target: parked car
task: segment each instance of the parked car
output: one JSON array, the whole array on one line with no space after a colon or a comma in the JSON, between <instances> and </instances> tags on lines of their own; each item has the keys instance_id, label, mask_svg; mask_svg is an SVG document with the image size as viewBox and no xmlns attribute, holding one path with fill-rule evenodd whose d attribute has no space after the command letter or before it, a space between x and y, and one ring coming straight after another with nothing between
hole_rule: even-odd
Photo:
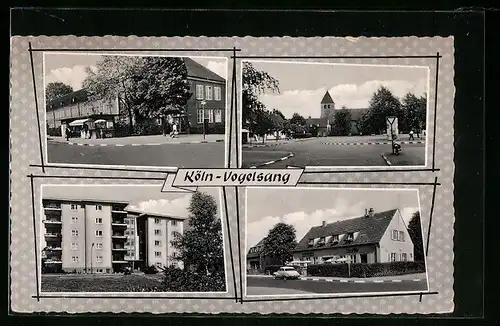
<instances>
[{"instance_id":1,"label":"parked car","mask_svg":"<svg viewBox=\"0 0 500 326\"><path fill-rule=\"evenodd\" d=\"M273 276L274 279L281 279L285 280L290 279L298 279L300 278L300 274L292 267L280 267L277 272L274 273Z\"/></svg>"}]
</instances>

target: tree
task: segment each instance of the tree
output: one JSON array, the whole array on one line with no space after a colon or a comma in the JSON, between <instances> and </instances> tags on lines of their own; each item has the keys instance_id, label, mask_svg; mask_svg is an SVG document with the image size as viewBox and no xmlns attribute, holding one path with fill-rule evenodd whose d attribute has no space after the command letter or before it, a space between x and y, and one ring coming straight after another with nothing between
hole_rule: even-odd
<instances>
[{"instance_id":1,"label":"tree","mask_svg":"<svg viewBox=\"0 0 500 326\"><path fill-rule=\"evenodd\" d=\"M340 135L344 136L349 134L351 130L351 121L352 123L351 113L344 105L341 110L336 110L334 114L334 118L332 126L333 128L332 132L336 135Z\"/></svg>"},{"instance_id":2,"label":"tree","mask_svg":"<svg viewBox=\"0 0 500 326\"><path fill-rule=\"evenodd\" d=\"M404 119L401 108L401 104L397 97L395 97L389 89L383 86L381 86L373 95L370 101L368 111L363 119L363 129L367 128L364 133L382 133L386 128L386 118L389 116L394 116L398 117L398 124L402 130L404 126Z\"/></svg>"},{"instance_id":3,"label":"tree","mask_svg":"<svg viewBox=\"0 0 500 326\"><path fill-rule=\"evenodd\" d=\"M291 119L290 120L290 124L292 124L304 126L307 124L306 119L298 113L294 113Z\"/></svg>"},{"instance_id":4,"label":"tree","mask_svg":"<svg viewBox=\"0 0 500 326\"><path fill-rule=\"evenodd\" d=\"M276 131L276 141L278 141L279 135L279 133L285 129L285 123L286 119L282 113L279 110L273 109L271 113L270 112L270 116L272 123L272 128L275 133Z\"/></svg>"},{"instance_id":5,"label":"tree","mask_svg":"<svg viewBox=\"0 0 500 326\"><path fill-rule=\"evenodd\" d=\"M425 92L423 95L418 98L418 103L416 113L417 120L419 124L418 128L420 129L418 130L425 130L426 126L427 114L427 95Z\"/></svg>"},{"instance_id":6,"label":"tree","mask_svg":"<svg viewBox=\"0 0 500 326\"><path fill-rule=\"evenodd\" d=\"M264 241L262 254L265 256L271 258L273 261L282 265L289 261L293 258L292 252L297 244L296 239L296 232L294 226L283 223L278 223L270 230L267 236Z\"/></svg>"},{"instance_id":7,"label":"tree","mask_svg":"<svg viewBox=\"0 0 500 326\"><path fill-rule=\"evenodd\" d=\"M427 101L425 93L422 97L417 97L412 93L407 93L402 100L402 108L408 125L408 129L416 131L425 128L426 120L426 103Z\"/></svg>"},{"instance_id":8,"label":"tree","mask_svg":"<svg viewBox=\"0 0 500 326\"><path fill-rule=\"evenodd\" d=\"M242 99L242 111L243 123L249 123L249 130L252 134L254 132L253 128L256 126L255 122L257 110L261 110L265 109L265 105L259 100L259 96L267 92L279 92L279 81L266 72L257 70L250 62L243 62L242 81L243 86Z\"/></svg>"},{"instance_id":9,"label":"tree","mask_svg":"<svg viewBox=\"0 0 500 326\"><path fill-rule=\"evenodd\" d=\"M133 132L134 118L135 118L134 105L139 102L136 96L136 81L142 72L141 66L142 57L128 56L108 56L103 56L103 59L97 62L95 71L86 66L85 70L87 74L82 86L90 92L91 98L110 101L114 101L118 97L124 114L128 117L130 134Z\"/></svg>"},{"instance_id":10,"label":"tree","mask_svg":"<svg viewBox=\"0 0 500 326\"><path fill-rule=\"evenodd\" d=\"M181 58L171 57L144 57L140 63L139 74L133 74L131 77L134 85L135 95L133 98L135 100L134 107L138 115L142 118L165 118L166 115L174 113L183 113L188 100L191 96L189 81L187 79L187 67Z\"/></svg>"},{"instance_id":11,"label":"tree","mask_svg":"<svg viewBox=\"0 0 500 326\"><path fill-rule=\"evenodd\" d=\"M253 132L262 138L262 142L264 143L266 135L273 131L275 127L275 123L270 112L264 109L256 109L253 114L254 116Z\"/></svg>"},{"instance_id":12,"label":"tree","mask_svg":"<svg viewBox=\"0 0 500 326\"><path fill-rule=\"evenodd\" d=\"M414 261L424 261L424 252L422 234L420 215L419 210L413 214L411 219L408 225L408 230L409 234L414 246Z\"/></svg>"},{"instance_id":13,"label":"tree","mask_svg":"<svg viewBox=\"0 0 500 326\"><path fill-rule=\"evenodd\" d=\"M200 192L195 192L191 198L188 210L189 214L188 225L183 235L177 233L172 243L173 247L177 249L177 253L173 258L184 263L185 269L199 274L208 275L215 277L224 277L224 267L223 246L221 222L217 215L217 207L215 199L211 195Z\"/></svg>"},{"instance_id":14,"label":"tree","mask_svg":"<svg viewBox=\"0 0 500 326\"><path fill-rule=\"evenodd\" d=\"M48 83L45 89L45 94L46 100L47 102L54 99L71 93L75 90L69 85L65 84L61 82L51 82L49 83Z\"/></svg>"}]
</instances>

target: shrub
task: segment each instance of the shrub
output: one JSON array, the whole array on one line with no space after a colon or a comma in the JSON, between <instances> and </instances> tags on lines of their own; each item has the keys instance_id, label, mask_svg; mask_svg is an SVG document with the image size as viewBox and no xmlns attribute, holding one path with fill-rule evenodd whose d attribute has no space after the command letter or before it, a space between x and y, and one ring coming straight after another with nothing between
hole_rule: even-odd
<instances>
[{"instance_id":1,"label":"shrub","mask_svg":"<svg viewBox=\"0 0 500 326\"><path fill-rule=\"evenodd\" d=\"M136 124L134 127L134 133L138 135L159 135L163 133L163 129L162 126L157 123L153 120L148 119Z\"/></svg>"},{"instance_id":2,"label":"shrub","mask_svg":"<svg viewBox=\"0 0 500 326\"><path fill-rule=\"evenodd\" d=\"M414 262L401 262L379 263L360 263L350 264L350 276L359 278L368 277L374 277L389 276L418 273L425 273L425 263L421 261L416 261ZM349 277L349 270L347 264L320 264L316 265L309 265L307 268L307 275L314 276Z\"/></svg>"},{"instance_id":3,"label":"shrub","mask_svg":"<svg viewBox=\"0 0 500 326\"><path fill-rule=\"evenodd\" d=\"M311 138L312 136L312 134L310 133L301 133L299 134L294 134L294 138Z\"/></svg>"},{"instance_id":4,"label":"shrub","mask_svg":"<svg viewBox=\"0 0 500 326\"><path fill-rule=\"evenodd\" d=\"M143 268L143 272L146 274L157 274L158 271L156 267L152 265L150 266L146 266L148 267Z\"/></svg>"},{"instance_id":5,"label":"shrub","mask_svg":"<svg viewBox=\"0 0 500 326\"><path fill-rule=\"evenodd\" d=\"M193 272L175 267L169 267L164 270L164 278L162 284L162 290L166 292L222 292L226 290L226 287L224 273L217 273L210 275L201 274Z\"/></svg>"},{"instance_id":6,"label":"shrub","mask_svg":"<svg viewBox=\"0 0 500 326\"><path fill-rule=\"evenodd\" d=\"M47 134L48 136L57 137L62 137L61 128L47 128Z\"/></svg>"}]
</instances>

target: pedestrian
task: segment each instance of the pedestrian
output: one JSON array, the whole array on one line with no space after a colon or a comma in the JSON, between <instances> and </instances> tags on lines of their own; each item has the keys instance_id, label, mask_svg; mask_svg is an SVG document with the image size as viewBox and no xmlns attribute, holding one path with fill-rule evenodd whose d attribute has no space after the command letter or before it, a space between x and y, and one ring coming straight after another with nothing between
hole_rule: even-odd
<instances>
[{"instance_id":1,"label":"pedestrian","mask_svg":"<svg viewBox=\"0 0 500 326\"><path fill-rule=\"evenodd\" d=\"M69 141L70 135L70 131L69 127L66 127L65 135L66 137L66 141Z\"/></svg>"},{"instance_id":2,"label":"pedestrian","mask_svg":"<svg viewBox=\"0 0 500 326\"><path fill-rule=\"evenodd\" d=\"M414 140L414 133L412 129L409 134L409 140Z\"/></svg>"},{"instance_id":3,"label":"pedestrian","mask_svg":"<svg viewBox=\"0 0 500 326\"><path fill-rule=\"evenodd\" d=\"M172 128L173 138L179 137L178 136L177 124L175 121L172 126Z\"/></svg>"},{"instance_id":4,"label":"pedestrian","mask_svg":"<svg viewBox=\"0 0 500 326\"><path fill-rule=\"evenodd\" d=\"M420 132L421 134L420 129L417 129L416 131L416 135L419 140L420 138Z\"/></svg>"}]
</instances>

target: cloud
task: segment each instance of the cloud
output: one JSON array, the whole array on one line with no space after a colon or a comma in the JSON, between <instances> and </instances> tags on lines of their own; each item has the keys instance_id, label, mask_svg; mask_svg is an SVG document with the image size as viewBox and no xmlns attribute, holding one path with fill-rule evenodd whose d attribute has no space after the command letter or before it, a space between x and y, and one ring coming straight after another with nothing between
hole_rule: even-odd
<instances>
[{"instance_id":1,"label":"cloud","mask_svg":"<svg viewBox=\"0 0 500 326\"><path fill-rule=\"evenodd\" d=\"M400 210L401 214L406 225L407 227L412 217L415 212L419 211L419 208L417 207L405 207L401 209Z\"/></svg>"},{"instance_id":2,"label":"cloud","mask_svg":"<svg viewBox=\"0 0 500 326\"><path fill-rule=\"evenodd\" d=\"M188 217L188 209L191 197L191 195L187 195L182 197L171 200L165 199L151 200L141 201L135 204L132 204L128 206L129 209L155 214L161 214L174 216L179 217Z\"/></svg>"},{"instance_id":3,"label":"cloud","mask_svg":"<svg viewBox=\"0 0 500 326\"><path fill-rule=\"evenodd\" d=\"M227 65L225 61L208 61L206 68L217 74L225 79L227 78Z\"/></svg>"},{"instance_id":4,"label":"cloud","mask_svg":"<svg viewBox=\"0 0 500 326\"><path fill-rule=\"evenodd\" d=\"M76 65L72 67L64 67L53 69L46 75L45 82L47 84L51 82L61 82L71 86L75 91L82 88L82 84L87 75L85 71L86 66L82 65ZM94 66L89 66L93 71L97 68Z\"/></svg>"},{"instance_id":5,"label":"cloud","mask_svg":"<svg viewBox=\"0 0 500 326\"><path fill-rule=\"evenodd\" d=\"M283 216L267 216L254 222L247 223L247 238L248 244L247 249L256 244L267 235L274 225L281 222L295 226L297 241L301 240L311 227L321 225L324 220L328 223L340 220L343 220L349 217L358 217L364 213L365 203L361 201L353 205L349 201L342 199L337 199L335 202L335 208L329 209L318 210L311 212L307 212L301 211L289 213Z\"/></svg>"},{"instance_id":6,"label":"cloud","mask_svg":"<svg viewBox=\"0 0 500 326\"><path fill-rule=\"evenodd\" d=\"M402 98L407 92L411 92L419 96L427 91L427 79L422 79L417 82L413 83L403 80L371 80L359 85L355 84L340 84L328 89L336 105L336 108L340 108L345 105L348 108L367 108L370 100L374 92L381 86L387 87L397 97ZM327 90L326 87L314 90L291 90L276 94L264 94L259 99L265 104L268 109L279 109L285 116L289 118L296 112L304 116L319 117L321 110L320 103Z\"/></svg>"}]
</instances>

